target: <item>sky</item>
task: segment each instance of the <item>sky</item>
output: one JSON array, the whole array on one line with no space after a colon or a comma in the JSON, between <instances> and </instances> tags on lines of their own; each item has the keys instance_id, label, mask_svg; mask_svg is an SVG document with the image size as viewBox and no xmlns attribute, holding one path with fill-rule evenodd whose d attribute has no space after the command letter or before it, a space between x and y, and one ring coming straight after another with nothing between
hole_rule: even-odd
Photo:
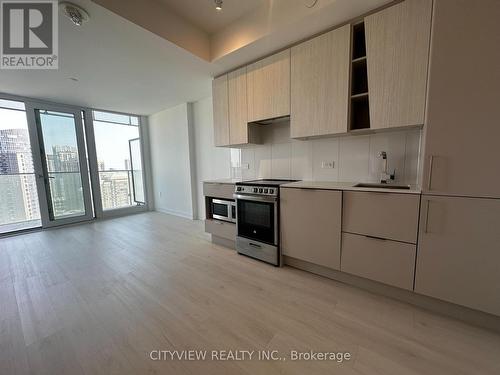
<instances>
[{"instance_id":1,"label":"sky","mask_svg":"<svg viewBox=\"0 0 500 375\"><path fill-rule=\"evenodd\" d=\"M27 130L27 124L26 115L24 111L9 110L8 109L0 108L0 130L9 129L17 129L21 128Z\"/></svg>"}]
</instances>

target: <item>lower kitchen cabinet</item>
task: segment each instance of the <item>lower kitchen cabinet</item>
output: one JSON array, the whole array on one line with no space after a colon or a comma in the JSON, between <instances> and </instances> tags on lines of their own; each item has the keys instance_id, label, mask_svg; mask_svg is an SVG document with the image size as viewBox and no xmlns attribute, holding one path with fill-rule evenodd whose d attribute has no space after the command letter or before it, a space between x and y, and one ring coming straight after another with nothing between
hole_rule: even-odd
<instances>
[{"instance_id":1,"label":"lower kitchen cabinet","mask_svg":"<svg viewBox=\"0 0 500 375\"><path fill-rule=\"evenodd\" d=\"M281 234L282 251L284 255L333 269L340 269L341 223L342 203L342 191L287 188L282 188L280 192Z\"/></svg>"},{"instance_id":2,"label":"lower kitchen cabinet","mask_svg":"<svg viewBox=\"0 0 500 375\"><path fill-rule=\"evenodd\" d=\"M236 225L232 223L211 219L207 219L205 222L205 232L210 233L213 235L233 241L237 240L236 239Z\"/></svg>"},{"instance_id":3,"label":"lower kitchen cabinet","mask_svg":"<svg viewBox=\"0 0 500 375\"><path fill-rule=\"evenodd\" d=\"M416 270L415 292L500 316L500 199L492 199L434 196L423 196L420 220L419 243Z\"/></svg>"},{"instance_id":4,"label":"lower kitchen cabinet","mask_svg":"<svg viewBox=\"0 0 500 375\"><path fill-rule=\"evenodd\" d=\"M341 271L359 276L397 287L409 290L413 290L414 273L416 249L416 245L367 236L347 233L342 233L342 248Z\"/></svg>"}]
</instances>

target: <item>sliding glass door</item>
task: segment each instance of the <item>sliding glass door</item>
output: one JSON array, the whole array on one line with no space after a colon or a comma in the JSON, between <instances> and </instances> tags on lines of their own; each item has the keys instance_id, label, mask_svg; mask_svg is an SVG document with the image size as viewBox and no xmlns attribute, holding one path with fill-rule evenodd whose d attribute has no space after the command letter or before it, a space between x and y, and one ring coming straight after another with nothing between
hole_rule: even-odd
<instances>
[{"instance_id":1,"label":"sliding glass door","mask_svg":"<svg viewBox=\"0 0 500 375\"><path fill-rule=\"evenodd\" d=\"M38 196L46 198L40 200L42 227L48 227L78 222L92 219L93 215L83 123L81 110L67 107L32 103L28 103L28 117L32 136L39 152L34 152L35 166L37 173Z\"/></svg>"}]
</instances>

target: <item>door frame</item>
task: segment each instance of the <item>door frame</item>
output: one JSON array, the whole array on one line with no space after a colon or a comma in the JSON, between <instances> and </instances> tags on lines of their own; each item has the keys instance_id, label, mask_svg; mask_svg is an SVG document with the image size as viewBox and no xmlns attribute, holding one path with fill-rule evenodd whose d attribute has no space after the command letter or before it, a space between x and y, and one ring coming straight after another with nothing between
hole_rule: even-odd
<instances>
[{"instance_id":1,"label":"door frame","mask_svg":"<svg viewBox=\"0 0 500 375\"><path fill-rule=\"evenodd\" d=\"M94 219L94 212L89 177L89 171L87 163L87 156L84 129L82 119L83 108L75 106L56 104L26 99L25 103L30 139L32 145L34 169L35 169L37 190L39 198L42 224L42 228L48 228L57 226L77 223ZM36 115L36 110L45 110L73 114L75 119L75 131L78 149L80 173L82 184L85 215L52 220L50 215L49 200L50 193L46 187L47 172L43 154L44 150L41 143L43 139L38 119Z\"/></svg>"}]
</instances>

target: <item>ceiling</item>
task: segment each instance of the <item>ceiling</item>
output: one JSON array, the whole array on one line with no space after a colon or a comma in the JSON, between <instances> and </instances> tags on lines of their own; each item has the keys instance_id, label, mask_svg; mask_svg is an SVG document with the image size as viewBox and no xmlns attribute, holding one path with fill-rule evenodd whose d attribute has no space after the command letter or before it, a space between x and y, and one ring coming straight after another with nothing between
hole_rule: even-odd
<instances>
[{"instance_id":1,"label":"ceiling","mask_svg":"<svg viewBox=\"0 0 500 375\"><path fill-rule=\"evenodd\" d=\"M100 6L93 0L71 0L87 10L91 21L78 28L60 14L59 21L59 70L0 70L0 92L62 103L143 115L148 115L185 102L193 102L211 95L211 80L213 76L255 60L285 46L345 21L393 0L318 0L317 10L306 11L303 4L312 0L224 0L222 13L216 12L212 0L147 0L151 4L161 1L163 8L157 8L130 0L99 0ZM221 55L209 61L195 52L200 46L209 48L216 45L220 46ZM143 27L129 20L137 10L143 11L139 20L143 23ZM209 30L218 31L208 38ZM152 24L159 28L146 30ZM128 17L119 16L121 9ZM174 7L176 13L167 13Z\"/></svg>"},{"instance_id":2,"label":"ceiling","mask_svg":"<svg viewBox=\"0 0 500 375\"><path fill-rule=\"evenodd\" d=\"M91 17L88 23L79 28L63 17L59 16L59 70L0 70L0 92L48 100L56 102L138 114L151 114L187 101L195 101L211 95L212 64L195 57L190 53L174 44L124 19L89 0L72 0L87 9ZM79 82L74 82L71 77L77 78Z\"/></svg>"},{"instance_id":3,"label":"ceiling","mask_svg":"<svg viewBox=\"0 0 500 375\"><path fill-rule=\"evenodd\" d=\"M179 15L183 17L202 30L209 34L213 33L224 28L244 15L255 9L268 0L224 0L221 12L215 10L214 0L159 0L170 8Z\"/></svg>"}]
</instances>

